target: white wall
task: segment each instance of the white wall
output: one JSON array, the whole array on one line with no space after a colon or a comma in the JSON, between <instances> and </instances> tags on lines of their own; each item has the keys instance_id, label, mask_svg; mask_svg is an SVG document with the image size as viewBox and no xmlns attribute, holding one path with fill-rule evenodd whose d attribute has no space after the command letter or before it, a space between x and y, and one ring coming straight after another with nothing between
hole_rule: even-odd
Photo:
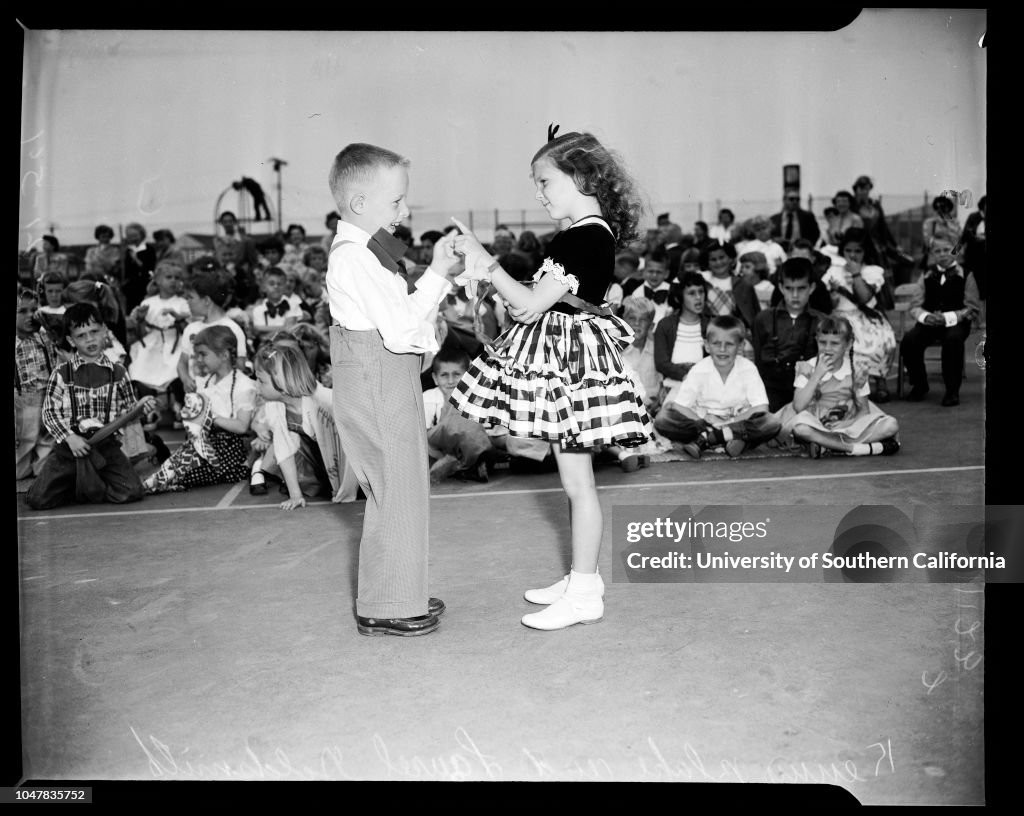
<instances>
[{"instance_id":1,"label":"white wall","mask_svg":"<svg viewBox=\"0 0 1024 816\"><path fill-rule=\"evenodd\" d=\"M55 225L63 243L89 242L94 224L139 220L150 228L210 229L216 197L242 175L252 176L273 196L275 178L267 158L285 158L283 216L319 233L324 213L333 208L325 178L333 154L350 141L368 141L391 147L413 159L410 201L415 213L534 207L528 163L552 120L569 129L589 129L622 154L652 203L779 198L782 164L800 163L804 191L829 196L864 172L876 179L875 193L908 194L952 188L985 192L985 51L977 44L987 25L984 10L865 10L849 27L837 32L281 32L31 31L26 34L22 161L24 175L19 249ZM417 231L438 225L418 220Z\"/></svg>"}]
</instances>

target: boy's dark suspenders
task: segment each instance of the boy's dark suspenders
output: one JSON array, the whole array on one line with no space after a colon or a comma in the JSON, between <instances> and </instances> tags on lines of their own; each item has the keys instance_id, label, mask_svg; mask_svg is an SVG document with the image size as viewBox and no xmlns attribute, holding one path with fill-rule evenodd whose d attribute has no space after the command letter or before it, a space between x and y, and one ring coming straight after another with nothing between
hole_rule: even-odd
<instances>
[{"instance_id":1,"label":"boy's dark suspenders","mask_svg":"<svg viewBox=\"0 0 1024 816\"><path fill-rule=\"evenodd\" d=\"M69 392L71 404L72 416L71 424L74 432L78 434L77 425L77 420L80 416L80 408L75 390L74 373L71 362L67 360L62 367L62 377ZM103 424L108 424L111 420L111 414L115 384L120 381L115 379L115 370L111 368L104 409L105 418Z\"/></svg>"}]
</instances>

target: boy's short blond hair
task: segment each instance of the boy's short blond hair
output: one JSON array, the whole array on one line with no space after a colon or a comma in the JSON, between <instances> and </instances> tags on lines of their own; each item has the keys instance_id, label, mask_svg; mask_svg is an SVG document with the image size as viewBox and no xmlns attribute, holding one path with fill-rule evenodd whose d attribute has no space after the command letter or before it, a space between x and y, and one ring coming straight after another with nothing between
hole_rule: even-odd
<instances>
[{"instance_id":1,"label":"boy's short blond hair","mask_svg":"<svg viewBox=\"0 0 1024 816\"><path fill-rule=\"evenodd\" d=\"M745 337L745 328L743 322L737 317L730 315L720 315L711 319L708 324L707 333L708 339L713 328L723 332L732 332L738 343L741 343Z\"/></svg>"},{"instance_id":2,"label":"boy's short blond hair","mask_svg":"<svg viewBox=\"0 0 1024 816\"><path fill-rule=\"evenodd\" d=\"M410 166L410 160L390 150L365 143L354 143L348 145L337 154L330 169L328 181L332 195L339 207L343 206L346 191L357 185L368 185L373 183L378 169L400 166L406 167Z\"/></svg>"},{"instance_id":3,"label":"boy's short blond hair","mask_svg":"<svg viewBox=\"0 0 1024 816\"><path fill-rule=\"evenodd\" d=\"M623 299L622 304L622 317L635 316L641 318L653 318L656 312L656 310L654 302L645 297L630 295Z\"/></svg>"}]
</instances>

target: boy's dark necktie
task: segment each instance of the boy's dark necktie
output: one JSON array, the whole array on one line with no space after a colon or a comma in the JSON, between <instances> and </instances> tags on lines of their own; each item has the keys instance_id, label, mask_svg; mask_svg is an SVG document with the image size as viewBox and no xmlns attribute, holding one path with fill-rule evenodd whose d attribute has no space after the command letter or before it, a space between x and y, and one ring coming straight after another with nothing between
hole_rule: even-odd
<instances>
[{"instance_id":1,"label":"boy's dark necktie","mask_svg":"<svg viewBox=\"0 0 1024 816\"><path fill-rule=\"evenodd\" d=\"M399 260L403 258L408 249L406 243L381 227L369 240L367 246L384 267L394 273L402 272Z\"/></svg>"}]
</instances>

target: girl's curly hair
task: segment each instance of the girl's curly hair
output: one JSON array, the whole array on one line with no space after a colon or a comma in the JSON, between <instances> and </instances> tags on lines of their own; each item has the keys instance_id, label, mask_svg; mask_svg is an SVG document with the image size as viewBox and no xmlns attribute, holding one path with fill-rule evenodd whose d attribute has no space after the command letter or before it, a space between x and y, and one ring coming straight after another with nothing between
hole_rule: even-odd
<instances>
[{"instance_id":1,"label":"girl's curly hair","mask_svg":"<svg viewBox=\"0 0 1024 816\"><path fill-rule=\"evenodd\" d=\"M604 147L592 134L571 132L552 139L538 151L531 161L531 165L543 158L550 160L556 167L574 179L577 189L585 195L594 195L598 200L602 214L611 227L618 245L622 246L636 238L642 207L635 183L624 170L621 159L613 152Z\"/></svg>"}]
</instances>

